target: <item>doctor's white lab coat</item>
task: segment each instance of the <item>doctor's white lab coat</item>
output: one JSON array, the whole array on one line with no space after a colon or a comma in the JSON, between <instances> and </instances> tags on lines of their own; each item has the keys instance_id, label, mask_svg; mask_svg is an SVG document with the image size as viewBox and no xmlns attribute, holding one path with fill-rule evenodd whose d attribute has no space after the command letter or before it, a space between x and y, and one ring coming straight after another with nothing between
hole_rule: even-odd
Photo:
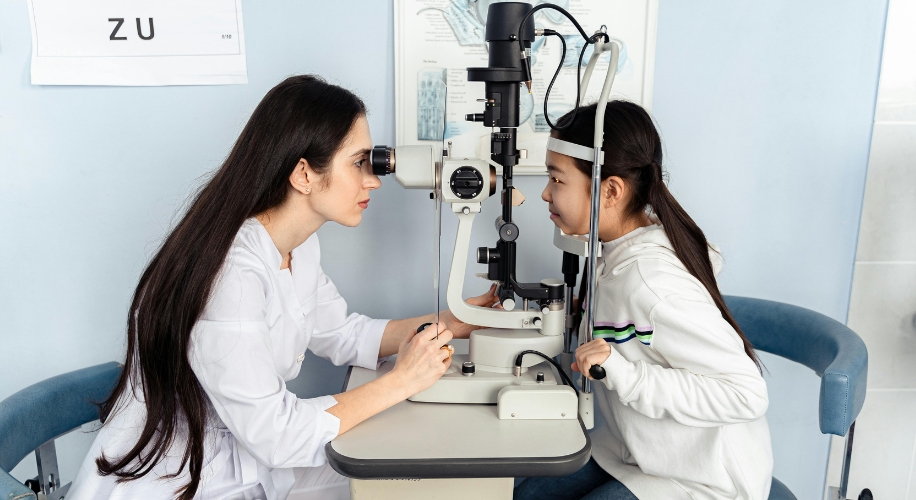
<instances>
[{"instance_id":1,"label":"doctor's white lab coat","mask_svg":"<svg viewBox=\"0 0 916 500\"><path fill-rule=\"evenodd\" d=\"M316 467L326 464L325 445L339 434L339 419L324 410L337 404L332 395L300 400L286 389L285 383L297 377L307 348L336 365L353 365L376 369L381 338L388 320L376 320L357 314L347 315L347 305L320 267L320 249L316 234L292 252L291 269L281 270L281 256L264 227L254 218L247 220L238 233L213 288L213 292L192 333L189 361L212 405L211 420L208 426L201 485L195 498L208 500L246 498L285 499L294 483L293 467ZM184 437L180 434L165 460L141 479L117 484L115 476L99 476L95 461L103 452L109 459L123 455L135 444L145 421L146 412L138 380L133 378L133 397L126 397L98 433L66 499L162 499L175 497L175 490L188 482L188 469L172 480L162 477L176 471L184 451Z\"/></svg>"}]
</instances>

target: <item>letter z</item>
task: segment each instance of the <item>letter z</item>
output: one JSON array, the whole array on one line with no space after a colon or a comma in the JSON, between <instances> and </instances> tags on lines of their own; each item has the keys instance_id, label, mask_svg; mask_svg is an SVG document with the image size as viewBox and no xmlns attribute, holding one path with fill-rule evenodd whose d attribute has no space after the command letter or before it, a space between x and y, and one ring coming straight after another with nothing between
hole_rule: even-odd
<instances>
[{"instance_id":1,"label":"letter z","mask_svg":"<svg viewBox=\"0 0 916 500\"><path fill-rule=\"evenodd\" d=\"M109 18L108 21L111 22L117 22L117 24L114 28L110 36L110 40L127 40L127 36L120 36L122 37L116 36L118 31L124 22L124 18Z\"/></svg>"}]
</instances>

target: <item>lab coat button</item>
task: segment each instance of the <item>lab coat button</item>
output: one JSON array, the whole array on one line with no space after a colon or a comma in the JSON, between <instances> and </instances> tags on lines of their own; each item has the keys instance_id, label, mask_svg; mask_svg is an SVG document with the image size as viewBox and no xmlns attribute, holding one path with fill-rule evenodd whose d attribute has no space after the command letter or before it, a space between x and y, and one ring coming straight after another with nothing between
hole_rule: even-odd
<instances>
[{"instance_id":1,"label":"lab coat button","mask_svg":"<svg viewBox=\"0 0 916 500\"><path fill-rule=\"evenodd\" d=\"M302 363L305 357L305 353L301 353L297 356L296 361L298 363Z\"/></svg>"}]
</instances>

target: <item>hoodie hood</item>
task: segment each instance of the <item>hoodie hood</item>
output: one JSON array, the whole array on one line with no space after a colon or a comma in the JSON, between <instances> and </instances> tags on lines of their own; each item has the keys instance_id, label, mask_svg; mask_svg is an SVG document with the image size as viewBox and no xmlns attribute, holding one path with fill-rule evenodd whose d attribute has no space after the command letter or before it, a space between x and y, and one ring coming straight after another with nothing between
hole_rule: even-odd
<instances>
[{"instance_id":1,"label":"hoodie hood","mask_svg":"<svg viewBox=\"0 0 916 500\"><path fill-rule=\"evenodd\" d=\"M686 271L686 267L677 256L672 244L663 227L656 220L656 224L639 228L617 239L602 244L602 250L598 265L598 273L599 280L612 279L617 276L629 265L640 259L661 259ZM719 275L724 263L719 247L709 242L709 255L715 276Z\"/></svg>"}]
</instances>

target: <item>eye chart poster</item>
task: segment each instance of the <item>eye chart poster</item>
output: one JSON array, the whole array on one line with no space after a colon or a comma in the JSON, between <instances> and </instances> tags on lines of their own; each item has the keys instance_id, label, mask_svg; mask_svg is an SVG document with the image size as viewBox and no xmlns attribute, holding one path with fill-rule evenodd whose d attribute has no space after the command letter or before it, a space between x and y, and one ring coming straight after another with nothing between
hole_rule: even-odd
<instances>
[{"instance_id":1,"label":"eye chart poster","mask_svg":"<svg viewBox=\"0 0 916 500\"><path fill-rule=\"evenodd\" d=\"M488 129L481 124L464 121L465 114L483 113L483 105L476 100L484 97L484 83L467 81L467 67L487 67L488 54L484 36L489 5L499 0L395 0L395 50L396 124L398 145L441 143L443 139L442 120L445 113L444 139L452 143L454 156L481 157L489 152ZM571 12L589 35L604 26L610 38L622 45L612 97L630 100L651 108L658 0L549 0ZM545 118L544 105L546 90L560 61L563 46L557 37L538 37L532 45L533 93L521 92L518 148L528 150L528 158L520 161L519 174L545 173L546 140L550 129ZM546 112L553 123L574 106L576 94L576 70L579 52L585 44L572 24L558 11L543 9L534 15L536 28L552 28L564 35L566 49L561 71L550 93ZM598 60L583 105L597 100L611 57L607 54ZM583 59L583 67L592 53L589 47ZM535 6L546 0L525 0Z\"/></svg>"},{"instance_id":2,"label":"eye chart poster","mask_svg":"<svg viewBox=\"0 0 916 500\"><path fill-rule=\"evenodd\" d=\"M35 85L99 85L132 86L247 84L247 74L241 0L28 0L32 35L31 83Z\"/></svg>"}]
</instances>

